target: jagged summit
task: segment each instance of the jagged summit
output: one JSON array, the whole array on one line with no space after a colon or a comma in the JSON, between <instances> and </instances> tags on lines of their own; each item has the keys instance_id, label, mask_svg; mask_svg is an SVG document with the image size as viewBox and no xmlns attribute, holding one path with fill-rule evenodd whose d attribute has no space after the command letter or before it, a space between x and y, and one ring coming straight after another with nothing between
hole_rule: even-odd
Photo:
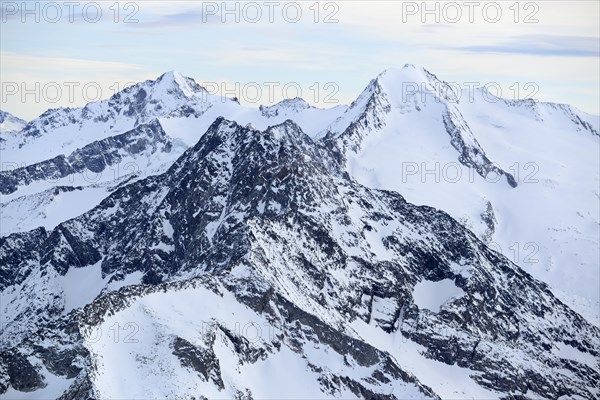
<instances>
[{"instance_id":1,"label":"jagged summit","mask_svg":"<svg viewBox=\"0 0 600 400\"><path fill-rule=\"evenodd\" d=\"M42 142L47 142L44 146L47 151L54 152L55 156L73 151L95 140L100 140L115 134L121 134L158 117L201 115L218 100L209 95L206 90L192 79L185 77L174 70L163 74L154 80L149 80L127 87L105 100L89 103L79 108L60 108L48 110L27 124L23 129L23 136L6 145L16 150L23 148L23 154L20 158L35 162L42 160L34 158L37 151L26 151L28 143L40 138Z\"/></svg>"},{"instance_id":2,"label":"jagged summit","mask_svg":"<svg viewBox=\"0 0 600 400\"><path fill-rule=\"evenodd\" d=\"M193 78L187 77L176 71L172 70L164 73L158 78L153 82L157 86L165 85L167 89L174 87L178 88L183 92L185 96L189 97L200 94L207 93L205 88L198 84Z\"/></svg>"},{"instance_id":3,"label":"jagged summit","mask_svg":"<svg viewBox=\"0 0 600 400\"><path fill-rule=\"evenodd\" d=\"M270 126L266 129L266 132L276 133L279 132L284 132L287 134L293 134L294 136L301 135L305 135L301 127L291 119L286 119L285 121L279 124L274 125Z\"/></svg>"},{"instance_id":4,"label":"jagged summit","mask_svg":"<svg viewBox=\"0 0 600 400\"><path fill-rule=\"evenodd\" d=\"M304 110L312 108L312 106L302 98L297 97L295 98L282 100L274 105L268 106L261 105L259 108L263 116L270 118L271 117L275 117L281 115L288 115L298 113Z\"/></svg>"}]
</instances>

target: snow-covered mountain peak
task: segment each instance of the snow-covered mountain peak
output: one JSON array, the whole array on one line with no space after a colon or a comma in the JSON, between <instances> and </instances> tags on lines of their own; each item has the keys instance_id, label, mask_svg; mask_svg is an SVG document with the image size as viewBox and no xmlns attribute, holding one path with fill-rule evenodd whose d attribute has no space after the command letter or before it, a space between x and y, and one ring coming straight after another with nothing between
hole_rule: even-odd
<instances>
[{"instance_id":1,"label":"snow-covered mountain peak","mask_svg":"<svg viewBox=\"0 0 600 400\"><path fill-rule=\"evenodd\" d=\"M164 73L154 82L154 86L158 88L165 88L167 91L174 88L179 90L187 97L191 97L195 95L206 93L206 90L193 79L185 76L176 71L172 70Z\"/></svg>"},{"instance_id":2,"label":"snow-covered mountain peak","mask_svg":"<svg viewBox=\"0 0 600 400\"><path fill-rule=\"evenodd\" d=\"M302 98L297 97L290 99L285 99L271 106L267 106L261 105L259 108L263 116L269 118L284 114L287 115L297 113L311 108L311 105Z\"/></svg>"},{"instance_id":3,"label":"snow-covered mountain peak","mask_svg":"<svg viewBox=\"0 0 600 400\"><path fill-rule=\"evenodd\" d=\"M300 126L299 126L293 121L287 118L283 123L268 127L266 132L276 135L282 134L289 135L293 137L297 137L299 135L304 135Z\"/></svg>"},{"instance_id":4,"label":"snow-covered mountain peak","mask_svg":"<svg viewBox=\"0 0 600 400\"><path fill-rule=\"evenodd\" d=\"M179 84L185 83L186 78L187 79L192 79L186 77L179 72L175 70L171 70L162 74L157 80L173 81L178 83Z\"/></svg>"},{"instance_id":5,"label":"snow-covered mountain peak","mask_svg":"<svg viewBox=\"0 0 600 400\"><path fill-rule=\"evenodd\" d=\"M385 125L385 115L391 111L391 107L388 96L381 84L381 75L371 81L356 100L351 103L350 107L327 128L326 140L331 140L338 137L342 142L342 148L348 148L356 151L360 148L362 141L371 129L379 129Z\"/></svg>"},{"instance_id":6,"label":"snow-covered mountain peak","mask_svg":"<svg viewBox=\"0 0 600 400\"><path fill-rule=\"evenodd\" d=\"M169 110L175 107L183 105L181 103L189 99L197 101L194 97L202 98L203 102L207 100L207 91L200 85L191 78L186 77L176 71L169 71L164 73L154 80L148 80L128 87L112 96L108 101L110 105L120 105L120 103L137 103L143 106L148 106L159 105L154 107L156 114L160 115L162 110ZM86 107L94 105L96 103L90 103Z\"/></svg>"},{"instance_id":7,"label":"snow-covered mountain peak","mask_svg":"<svg viewBox=\"0 0 600 400\"><path fill-rule=\"evenodd\" d=\"M458 103L459 99L455 90L446 82L441 80L434 74L423 67L415 66L411 64L407 64L402 68L393 68L387 69L378 75L377 79L383 89L390 97L394 106L404 107L408 101L414 104L417 110L432 102L447 102Z\"/></svg>"},{"instance_id":8,"label":"snow-covered mountain peak","mask_svg":"<svg viewBox=\"0 0 600 400\"><path fill-rule=\"evenodd\" d=\"M7 112L0 110L0 133L3 134L11 132L17 132L21 131L27 122Z\"/></svg>"},{"instance_id":9,"label":"snow-covered mountain peak","mask_svg":"<svg viewBox=\"0 0 600 400\"><path fill-rule=\"evenodd\" d=\"M28 163L42 161L44 157L66 154L97 140L101 140L112 135L121 134L159 117L184 117L201 115L218 101L215 96L210 96L205 89L193 80L171 70L154 80L149 80L127 87L105 100L91 102L80 108L61 108L48 110L27 124L22 130L23 134L18 137L12 137L3 144L3 148L12 149L15 160Z\"/></svg>"},{"instance_id":10,"label":"snow-covered mountain peak","mask_svg":"<svg viewBox=\"0 0 600 400\"><path fill-rule=\"evenodd\" d=\"M409 76L415 77L422 76L429 73L425 68L420 66L416 66L413 64L406 64L402 67L393 67L387 68L380 73L377 77L383 77L397 75L401 74L407 77L411 77Z\"/></svg>"},{"instance_id":11,"label":"snow-covered mountain peak","mask_svg":"<svg viewBox=\"0 0 600 400\"><path fill-rule=\"evenodd\" d=\"M430 103L437 104L456 101L456 96L447 83L440 80L433 74L422 67L418 67L407 63L403 68L390 68L383 71L371 81L346 112L330 125L328 129L335 137L348 130L355 132L357 128L367 129L380 128L385 125L385 116L393 109L397 109L403 114L414 111L420 111ZM360 142L349 147L355 148L360 147Z\"/></svg>"}]
</instances>

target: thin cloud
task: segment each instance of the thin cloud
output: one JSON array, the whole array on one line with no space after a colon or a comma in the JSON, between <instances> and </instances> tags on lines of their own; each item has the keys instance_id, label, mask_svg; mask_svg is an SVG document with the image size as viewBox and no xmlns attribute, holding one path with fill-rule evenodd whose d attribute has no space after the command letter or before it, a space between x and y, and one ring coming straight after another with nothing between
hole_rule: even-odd
<instances>
[{"instance_id":1,"label":"thin cloud","mask_svg":"<svg viewBox=\"0 0 600 400\"><path fill-rule=\"evenodd\" d=\"M201 11L188 10L190 11L164 15L153 21L148 21L143 24L138 24L137 27L144 28L176 28L194 26L199 26L209 24L220 23L221 19L220 16L213 14L205 14Z\"/></svg>"},{"instance_id":2,"label":"thin cloud","mask_svg":"<svg viewBox=\"0 0 600 400\"><path fill-rule=\"evenodd\" d=\"M492 53L500 53L521 54L539 56L582 57L600 57L600 39L596 37L578 36L542 35L522 35L513 37L510 41L488 45L476 45L455 47L455 49L462 51Z\"/></svg>"},{"instance_id":3,"label":"thin cloud","mask_svg":"<svg viewBox=\"0 0 600 400\"><path fill-rule=\"evenodd\" d=\"M85 24L105 22L113 22L114 18L114 14L110 8L111 4L107 3L97 2L93 3L94 6L84 11L81 4L73 2L71 9L66 5L70 3L33 1L29 2L18 2L12 1L0 4L0 23L16 23L31 24L36 23L53 24ZM45 7L52 5L47 11Z\"/></svg>"},{"instance_id":4,"label":"thin cloud","mask_svg":"<svg viewBox=\"0 0 600 400\"><path fill-rule=\"evenodd\" d=\"M440 23L432 24L434 23L430 23L428 24L423 24L421 28L425 30L430 30L451 29L456 28L456 25Z\"/></svg>"},{"instance_id":5,"label":"thin cloud","mask_svg":"<svg viewBox=\"0 0 600 400\"><path fill-rule=\"evenodd\" d=\"M3 69L13 68L18 70L27 69L38 69L58 71L72 70L93 72L94 71L110 72L129 71L135 71L144 69L143 65L132 64L120 62L91 60L69 58L47 57L27 55L11 52L2 51L0 54L1 63Z\"/></svg>"}]
</instances>

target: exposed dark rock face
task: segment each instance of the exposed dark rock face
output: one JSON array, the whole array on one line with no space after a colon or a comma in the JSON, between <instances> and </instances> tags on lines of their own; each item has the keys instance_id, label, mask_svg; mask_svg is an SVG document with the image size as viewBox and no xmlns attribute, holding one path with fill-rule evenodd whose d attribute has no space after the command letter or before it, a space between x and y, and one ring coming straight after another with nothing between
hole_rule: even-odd
<instances>
[{"instance_id":1,"label":"exposed dark rock face","mask_svg":"<svg viewBox=\"0 0 600 400\"><path fill-rule=\"evenodd\" d=\"M17 352L10 354L3 354L2 356L4 364L4 368L7 373L9 378L8 383L17 390L24 392L30 392L45 387L45 385L42 378L35 367L31 365L27 358Z\"/></svg>"},{"instance_id":2,"label":"exposed dark rock face","mask_svg":"<svg viewBox=\"0 0 600 400\"><path fill-rule=\"evenodd\" d=\"M0 289L3 289L11 285L20 284L28 275L31 270L31 266L42 257L41 246L48 238L48 233L43 227L26 233L18 233L5 237L0 237Z\"/></svg>"},{"instance_id":3,"label":"exposed dark rock face","mask_svg":"<svg viewBox=\"0 0 600 400\"><path fill-rule=\"evenodd\" d=\"M142 274L141 283L102 293L91 304L63 315L64 308L48 309L46 304L32 304L29 312L45 315L0 355L0 371L10 371L8 380L0 381L0 389L34 390L44 385L44 378L24 354L44 365L49 373L74 379L63 399L94 395L94 375L101 364L87 350L83 334L149 296L164 296L183 290L208 290L221 298L230 293L243 305L277 328L277 334L256 344L220 323L197 344L177 335L159 344L202 381L221 389L227 385L214 341L224 339L240 365L255 365L269 359L284 348L301 355L308 345L327 347L347 367L367 375L348 376L307 359L307 365L319 377L315 383L326 394L354 393L357 397L391 399L389 387L411 387L424 398L438 398L436 392L408 370L411 362L395 357L393 348L367 338L363 330L375 330L383 335L395 335L418 346L423 357L467 369L475 383L506 398L578 396L594 400L600 372L583 362L563 358L552 349L566 345L589 357L600 357L600 331L562 303L540 282L488 247L466 228L441 211L409 204L398 193L367 189L340 172L339 159L324 146L317 145L290 120L261 132L218 118L195 146L187 151L166 173L119 187L96 208L47 232L41 229L0 239L1 288L22 283L35 274L63 276L73 269L100 263L103 277L115 284L134 273ZM437 313L415 305L414 287L420 282L449 280L465 294L448 300ZM236 387L238 399L255 397L247 387ZM486 218L493 220L491 209Z\"/></svg>"},{"instance_id":4,"label":"exposed dark rock face","mask_svg":"<svg viewBox=\"0 0 600 400\"><path fill-rule=\"evenodd\" d=\"M2 171L0 175L0 194L10 194L17 190L20 186L24 186L37 181L46 181L53 182L73 174L89 173L92 180L99 173L111 173L106 169L118 164L127 156L146 154L148 155L158 152L170 152L172 147L172 141L166 134L158 121L154 119L151 123L141 125L128 132L91 143L80 149L76 150L67 156L61 155L49 160L12 170Z\"/></svg>"},{"instance_id":5,"label":"exposed dark rock face","mask_svg":"<svg viewBox=\"0 0 600 400\"><path fill-rule=\"evenodd\" d=\"M489 243L491 240L496 229L497 220L496 220L492 204L488 201L486 204L486 209L481 213L481 217L482 221L486 224L486 229L482 239L484 242Z\"/></svg>"},{"instance_id":6,"label":"exposed dark rock face","mask_svg":"<svg viewBox=\"0 0 600 400\"><path fill-rule=\"evenodd\" d=\"M445 114L443 119L446 130L451 138L451 144L459 153L459 160L462 164L475 170L482 178L490 179L494 182L498 180L497 178L501 176L505 177L509 185L514 188L517 187L517 183L513 176L492 163L477 142L472 145L468 145L465 141L463 136L465 132L471 131L461 115L456 111L449 111Z\"/></svg>"},{"instance_id":7,"label":"exposed dark rock face","mask_svg":"<svg viewBox=\"0 0 600 400\"><path fill-rule=\"evenodd\" d=\"M359 109L360 113L358 117L347 126L342 133L331 132L324 138L324 142L330 146L334 143L340 152L343 154L349 151L357 152L361 149L362 143L366 136L371 132L385 126L385 115L389 113L392 109L387 95L381 86L378 79L373 79L368 86L358 99L351 104L350 109Z\"/></svg>"},{"instance_id":8,"label":"exposed dark rock face","mask_svg":"<svg viewBox=\"0 0 600 400\"><path fill-rule=\"evenodd\" d=\"M211 380L219 389L224 389L219 362L217 357L212 349L203 349L193 345L184 339L177 337L173 343L173 354L177 356L180 359L182 366L193 369L198 372L203 380L207 381ZM212 341L214 344L214 334L208 344Z\"/></svg>"}]
</instances>

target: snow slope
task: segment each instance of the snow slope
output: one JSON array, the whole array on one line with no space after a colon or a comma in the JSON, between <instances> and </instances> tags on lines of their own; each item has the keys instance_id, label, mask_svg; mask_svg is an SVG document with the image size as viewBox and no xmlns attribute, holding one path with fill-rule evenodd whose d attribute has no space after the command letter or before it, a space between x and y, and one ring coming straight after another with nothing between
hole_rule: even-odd
<instances>
[{"instance_id":1,"label":"snow slope","mask_svg":"<svg viewBox=\"0 0 600 400\"><path fill-rule=\"evenodd\" d=\"M499 99L479 89L471 101L467 92L456 95L445 87L445 83L422 68L406 66L402 69L385 71L365 91L346 113L330 126L330 137L345 151L348 171L360 182L371 187L398 191L412 203L428 205L446 211L469 227L492 248L502 253L540 279L548 283L592 321L598 325L600 267L599 208L599 117L588 115L565 105ZM485 155L497 170L482 174L486 163L465 156L461 142ZM509 184L512 177L516 186Z\"/></svg>"},{"instance_id":2,"label":"snow slope","mask_svg":"<svg viewBox=\"0 0 600 400\"><path fill-rule=\"evenodd\" d=\"M330 346L307 342L300 352L282 337L285 327L275 325L267 318L238 301L233 293L221 288L211 290L202 286L149 294L135 301L124 310L106 319L96 328L102 332L111 332L111 327L120 326L123 337L115 341L116 330L88 344L93 364L98 371L95 386L96 396L103 398L173 398L192 397L201 394L208 398L230 398L249 393L255 398L274 399L361 398L347 388L335 393L323 392L314 381L328 377L340 376L364 382L367 387L378 386L367 379L376 369L348 364L343 354L339 354ZM393 381L384 386L386 392L399 398L428 398L416 385ZM190 358L184 350L197 349L196 358ZM247 346L246 352L239 351Z\"/></svg>"}]
</instances>

